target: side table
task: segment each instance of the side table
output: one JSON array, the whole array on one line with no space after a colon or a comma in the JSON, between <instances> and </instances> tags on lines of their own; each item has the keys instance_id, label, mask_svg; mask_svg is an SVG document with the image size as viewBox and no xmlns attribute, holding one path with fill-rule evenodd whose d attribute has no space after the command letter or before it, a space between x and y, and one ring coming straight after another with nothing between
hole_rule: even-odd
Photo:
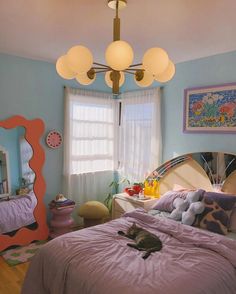
<instances>
[{"instance_id":1,"label":"side table","mask_svg":"<svg viewBox=\"0 0 236 294\"><path fill-rule=\"evenodd\" d=\"M125 213L136 209L137 208L141 208L146 210L146 211L150 210L153 205L155 204L158 199L156 198L152 198L144 200L138 199L133 196L128 196L127 193L119 193L121 194L116 194L113 196L112 205L112 219L115 219L121 217L121 215Z\"/></svg>"},{"instance_id":2,"label":"side table","mask_svg":"<svg viewBox=\"0 0 236 294\"><path fill-rule=\"evenodd\" d=\"M71 216L72 211L73 211L75 206L71 207L72 206L68 207L52 208L50 210L52 214L52 218L50 222L51 231L50 233L50 237L53 238L57 237L64 234L72 231L72 228L74 224L74 222Z\"/></svg>"}]
</instances>

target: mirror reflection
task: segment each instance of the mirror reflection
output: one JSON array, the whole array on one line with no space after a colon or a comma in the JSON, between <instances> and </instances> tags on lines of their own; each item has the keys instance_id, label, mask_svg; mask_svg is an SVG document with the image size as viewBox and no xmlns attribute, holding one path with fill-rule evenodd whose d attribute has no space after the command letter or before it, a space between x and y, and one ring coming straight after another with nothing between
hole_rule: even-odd
<instances>
[{"instance_id":1,"label":"mirror reflection","mask_svg":"<svg viewBox=\"0 0 236 294\"><path fill-rule=\"evenodd\" d=\"M194 153L192 154L192 158L194 159L200 164L207 174L213 186L214 185L219 185L223 184L226 178L235 170L236 170L236 156L232 154L217 152L203 152L201 153Z\"/></svg>"},{"instance_id":2,"label":"mirror reflection","mask_svg":"<svg viewBox=\"0 0 236 294\"><path fill-rule=\"evenodd\" d=\"M33 213L35 207L37 203L37 200L34 194L33 189L35 174L28 164L33 154L32 148L26 140L24 136L26 130L22 127L18 127L13 129L6 129L0 128L0 234L6 234L13 236L20 228L25 227L32 229L36 229L37 227Z\"/></svg>"}]
</instances>

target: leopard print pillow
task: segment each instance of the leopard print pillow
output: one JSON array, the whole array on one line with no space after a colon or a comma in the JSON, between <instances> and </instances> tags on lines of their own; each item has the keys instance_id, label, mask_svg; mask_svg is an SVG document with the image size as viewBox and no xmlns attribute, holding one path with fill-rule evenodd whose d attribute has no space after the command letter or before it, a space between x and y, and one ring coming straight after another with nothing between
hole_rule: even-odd
<instances>
[{"instance_id":1,"label":"leopard print pillow","mask_svg":"<svg viewBox=\"0 0 236 294\"><path fill-rule=\"evenodd\" d=\"M206 229L213 232L225 235L227 235L230 224L230 217L236 202L236 196L227 194L211 192L205 192L203 197L203 201L205 208L202 214L198 215L195 221L194 225L201 228Z\"/></svg>"}]
</instances>

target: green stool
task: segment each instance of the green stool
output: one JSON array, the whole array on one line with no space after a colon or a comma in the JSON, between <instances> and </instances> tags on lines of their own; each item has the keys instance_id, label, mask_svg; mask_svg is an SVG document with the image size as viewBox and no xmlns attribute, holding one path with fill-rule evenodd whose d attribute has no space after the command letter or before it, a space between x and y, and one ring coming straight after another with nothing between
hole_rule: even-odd
<instances>
[{"instance_id":1,"label":"green stool","mask_svg":"<svg viewBox=\"0 0 236 294\"><path fill-rule=\"evenodd\" d=\"M107 207L102 203L97 201L88 201L80 206L79 208L78 215L84 219L84 227L88 227L104 223L105 220L108 219L109 215L109 211Z\"/></svg>"}]
</instances>

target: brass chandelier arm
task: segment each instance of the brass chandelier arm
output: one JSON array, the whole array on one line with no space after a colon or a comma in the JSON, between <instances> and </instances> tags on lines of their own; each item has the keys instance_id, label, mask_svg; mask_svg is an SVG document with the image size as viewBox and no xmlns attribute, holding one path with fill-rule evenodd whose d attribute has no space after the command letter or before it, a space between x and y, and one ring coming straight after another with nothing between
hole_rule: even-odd
<instances>
[{"instance_id":1,"label":"brass chandelier arm","mask_svg":"<svg viewBox=\"0 0 236 294\"><path fill-rule=\"evenodd\" d=\"M105 69L103 70L107 69L105 70L110 70L110 68L104 67L93 67L95 66L91 67L96 70L98 70L103 69L101 70Z\"/></svg>"},{"instance_id":2,"label":"brass chandelier arm","mask_svg":"<svg viewBox=\"0 0 236 294\"><path fill-rule=\"evenodd\" d=\"M131 67L142 66L142 63L140 63L136 64L130 65L130 69Z\"/></svg>"},{"instance_id":3,"label":"brass chandelier arm","mask_svg":"<svg viewBox=\"0 0 236 294\"><path fill-rule=\"evenodd\" d=\"M135 72L132 72L128 70L124 70L123 72L130 74L135 75Z\"/></svg>"},{"instance_id":4,"label":"brass chandelier arm","mask_svg":"<svg viewBox=\"0 0 236 294\"><path fill-rule=\"evenodd\" d=\"M95 70L95 73L102 73L110 71L110 69L105 69L101 70Z\"/></svg>"},{"instance_id":5,"label":"brass chandelier arm","mask_svg":"<svg viewBox=\"0 0 236 294\"><path fill-rule=\"evenodd\" d=\"M137 70L141 71L145 71L145 69L137 68L130 68L130 67L126 70L133 71L137 71Z\"/></svg>"},{"instance_id":6,"label":"brass chandelier arm","mask_svg":"<svg viewBox=\"0 0 236 294\"><path fill-rule=\"evenodd\" d=\"M101 66L105 68L110 68L110 67L106 65L101 63L93 62L94 66L95 65Z\"/></svg>"}]
</instances>

